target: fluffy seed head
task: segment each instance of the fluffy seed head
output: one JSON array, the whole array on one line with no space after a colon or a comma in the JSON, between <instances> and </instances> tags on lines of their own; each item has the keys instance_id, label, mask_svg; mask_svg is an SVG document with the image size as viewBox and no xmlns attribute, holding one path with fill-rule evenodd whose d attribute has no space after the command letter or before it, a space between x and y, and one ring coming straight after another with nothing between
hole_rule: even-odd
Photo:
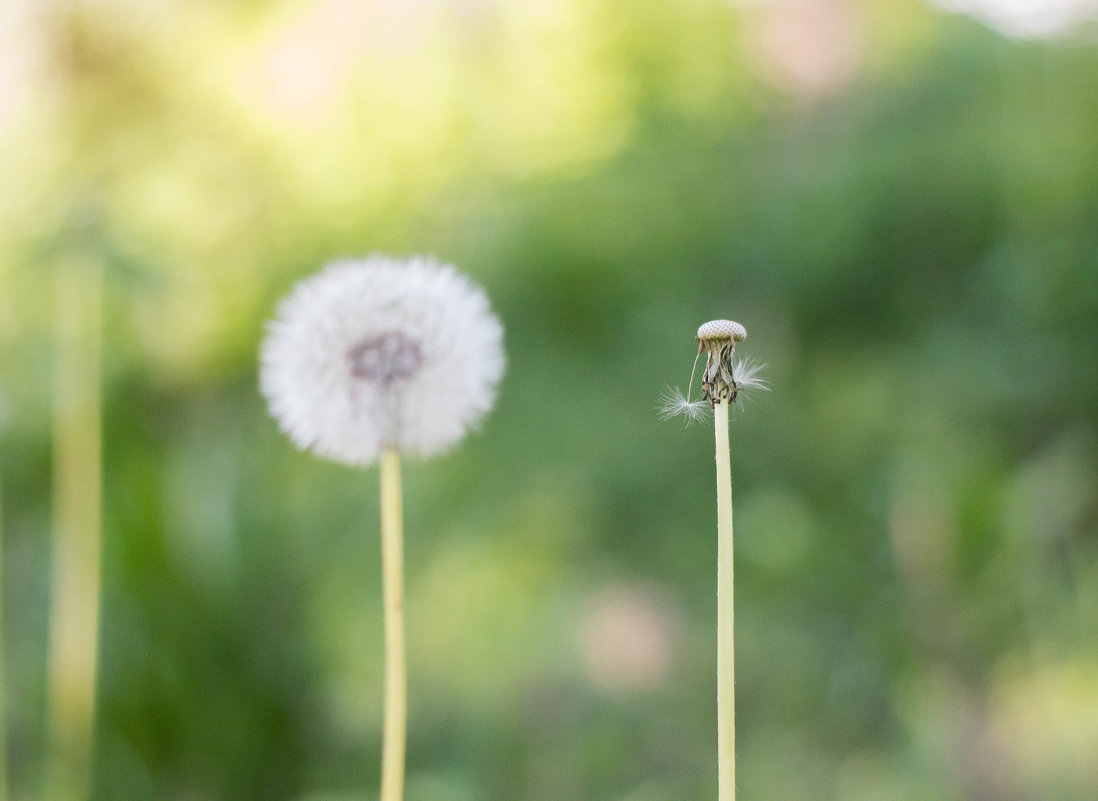
<instances>
[{"instance_id":1,"label":"fluffy seed head","mask_svg":"<svg viewBox=\"0 0 1098 801\"><path fill-rule=\"evenodd\" d=\"M698 330L696 337L699 341L729 339L736 342L746 339L746 330L741 324L728 320L714 320L701 325Z\"/></svg>"},{"instance_id":2,"label":"fluffy seed head","mask_svg":"<svg viewBox=\"0 0 1098 801\"><path fill-rule=\"evenodd\" d=\"M422 256L403 260L377 255L363 259L334 261L317 274L298 283L280 305L260 350L260 385L272 415L296 446L349 465L370 465L383 447L393 447L404 453L428 457L455 443L490 410L503 369L502 328L483 291L450 266Z\"/></svg>"}]
</instances>

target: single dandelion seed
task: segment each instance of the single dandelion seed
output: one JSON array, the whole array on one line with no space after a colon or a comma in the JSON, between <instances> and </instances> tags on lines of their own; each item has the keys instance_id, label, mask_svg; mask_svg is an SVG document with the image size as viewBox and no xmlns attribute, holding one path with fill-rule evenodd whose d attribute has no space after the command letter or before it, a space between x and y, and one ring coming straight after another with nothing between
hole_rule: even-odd
<instances>
[{"instance_id":1,"label":"single dandelion seed","mask_svg":"<svg viewBox=\"0 0 1098 801\"><path fill-rule=\"evenodd\" d=\"M658 415L661 420L666 420L680 415L684 417L687 424L698 419L706 408L706 403L702 401L692 401L682 393L681 389L677 387L667 387L661 395L658 410Z\"/></svg>"},{"instance_id":2,"label":"single dandelion seed","mask_svg":"<svg viewBox=\"0 0 1098 801\"><path fill-rule=\"evenodd\" d=\"M299 283L281 303L261 348L260 384L275 420L298 447L346 464L364 467L380 461L382 566L385 640L385 693L380 801L400 801L403 795L406 730L406 668L403 613L403 532L400 454L429 457L453 445L490 410L504 367L502 328L482 290L450 266L420 257L403 260L374 255L366 259L335 261L316 275Z\"/></svg>"},{"instance_id":3,"label":"single dandelion seed","mask_svg":"<svg viewBox=\"0 0 1098 801\"><path fill-rule=\"evenodd\" d=\"M736 386L734 401L746 398L754 391L770 391L769 381L761 375L767 365L751 357L743 359L737 357L733 359L732 372Z\"/></svg>"},{"instance_id":4,"label":"single dandelion seed","mask_svg":"<svg viewBox=\"0 0 1098 801\"><path fill-rule=\"evenodd\" d=\"M733 370L737 386L737 392L741 394L754 389L770 391L769 381L761 376L761 372L766 368L765 364L753 358L749 357L745 359L737 358L734 363Z\"/></svg>"},{"instance_id":5,"label":"single dandelion seed","mask_svg":"<svg viewBox=\"0 0 1098 801\"><path fill-rule=\"evenodd\" d=\"M718 551L718 679L717 684L719 801L735 801L734 598L733 591L734 579L731 471L728 424L730 404L752 390L769 390L769 383L760 375L765 366L755 359L740 359L735 356L735 344L746 339L746 329L738 323L727 320L714 320L701 325L697 332L698 351L694 361L695 369L701 353L706 354L701 383L704 400L693 402L677 388L667 391L662 399L660 414L663 419L680 414L691 420L701 415L707 405L714 411L717 497ZM690 383L691 389L695 372L692 368Z\"/></svg>"}]
</instances>

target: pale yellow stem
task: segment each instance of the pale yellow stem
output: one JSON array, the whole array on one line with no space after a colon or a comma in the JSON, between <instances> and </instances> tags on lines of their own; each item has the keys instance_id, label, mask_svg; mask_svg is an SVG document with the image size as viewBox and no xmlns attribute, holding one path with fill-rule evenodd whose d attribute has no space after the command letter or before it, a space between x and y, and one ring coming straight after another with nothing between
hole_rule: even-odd
<instances>
[{"instance_id":1,"label":"pale yellow stem","mask_svg":"<svg viewBox=\"0 0 1098 801\"><path fill-rule=\"evenodd\" d=\"M50 757L46 782L47 797L54 801L83 801L89 797L95 702L100 593L101 511L101 407L100 392L102 268L95 258L76 258L59 266L56 278L54 391L53 408L53 519L47 701L47 729Z\"/></svg>"},{"instance_id":2,"label":"pale yellow stem","mask_svg":"<svg viewBox=\"0 0 1098 801\"><path fill-rule=\"evenodd\" d=\"M3 635L3 580L3 539L2 516L2 482L0 482L0 801L7 801L7 769L6 752L7 748L6 733L5 701L9 694L5 686L3 666L4 662Z\"/></svg>"},{"instance_id":3,"label":"pale yellow stem","mask_svg":"<svg viewBox=\"0 0 1098 801\"><path fill-rule=\"evenodd\" d=\"M381 523L385 657L384 712L380 801L402 801L405 763L407 690L403 598L403 526L400 457L396 450L389 448L382 451L380 462Z\"/></svg>"},{"instance_id":4,"label":"pale yellow stem","mask_svg":"<svg viewBox=\"0 0 1098 801\"><path fill-rule=\"evenodd\" d=\"M728 423L729 402L726 397L714 408L716 452L716 469L718 512L718 757L719 801L734 801L735 795L734 605L733 518L732 513L731 472Z\"/></svg>"}]
</instances>

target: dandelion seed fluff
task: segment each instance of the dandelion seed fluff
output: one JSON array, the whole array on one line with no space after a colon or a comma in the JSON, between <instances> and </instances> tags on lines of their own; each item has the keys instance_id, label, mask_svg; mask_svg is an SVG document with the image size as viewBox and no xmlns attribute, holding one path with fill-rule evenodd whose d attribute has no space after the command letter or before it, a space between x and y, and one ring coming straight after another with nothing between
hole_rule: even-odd
<instances>
[{"instance_id":1,"label":"dandelion seed fluff","mask_svg":"<svg viewBox=\"0 0 1098 801\"><path fill-rule=\"evenodd\" d=\"M426 258L396 259L375 255L364 259L335 261L313 277L302 280L281 303L261 348L260 385L274 419L298 447L349 465L370 465L383 447L393 447L403 453L420 456L437 454L455 443L490 410L504 366L501 325L482 290L451 266Z\"/></svg>"},{"instance_id":2,"label":"dandelion seed fluff","mask_svg":"<svg viewBox=\"0 0 1098 801\"><path fill-rule=\"evenodd\" d=\"M761 375L766 365L753 358L737 359L733 366L733 374L737 383L737 394L744 395L753 390L759 390L770 391L769 381Z\"/></svg>"},{"instance_id":3,"label":"dandelion seed fluff","mask_svg":"<svg viewBox=\"0 0 1098 801\"><path fill-rule=\"evenodd\" d=\"M703 401L691 401L686 398L679 387L668 387L661 396L658 411L659 420L667 420L680 415L684 417L687 423L698 419L709 405Z\"/></svg>"}]
</instances>

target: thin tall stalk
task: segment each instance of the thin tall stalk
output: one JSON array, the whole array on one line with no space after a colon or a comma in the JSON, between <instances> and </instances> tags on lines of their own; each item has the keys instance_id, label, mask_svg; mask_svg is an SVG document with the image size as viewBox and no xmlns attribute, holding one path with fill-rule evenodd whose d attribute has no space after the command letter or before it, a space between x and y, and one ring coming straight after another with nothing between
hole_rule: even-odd
<instances>
[{"instance_id":1,"label":"thin tall stalk","mask_svg":"<svg viewBox=\"0 0 1098 801\"><path fill-rule=\"evenodd\" d=\"M47 702L47 731L50 753L45 796L52 801L83 801L89 797L94 723L100 592L101 524L101 387L102 265L94 258L77 258L58 266L55 284L55 346L53 424L53 466L54 476Z\"/></svg>"},{"instance_id":2,"label":"thin tall stalk","mask_svg":"<svg viewBox=\"0 0 1098 801\"><path fill-rule=\"evenodd\" d=\"M735 801L735 789L734 596L733 527L729 433L729 398L725 397L714 407L716 472L718 513L718 729L718 777L719 801Z\"/></svg>"},{"instance_id":3,"label":"thin tall stalk","mask_svg":"<svg viewBox=\"0 0 1098 801\"><path fill-rule=\"evenodd\" d=\"M0 481L0 801L7 801L7 763L6 756L7 752L5 703L8 693L5 687L4 674L3 621L3 530L2 481Z\"/></svg>"},{"instance_id":4,"label":"thin tall stalk","mask_svg":"<svg viewBox=\"0 0 1098 801\"><path fill-rule=\"evenodd\" d=\"M705 322L697 330L698 356L704 351L707 355L701 385L706 400L693 403L678 390L668 392L661 410L663 418L681 414L695 420L707 402L714 412L718 539L718 647L717 670L718 763L718 801L735 801L735 707L733 518L729 432L729 406L745 391L770 388L759 374L763 365L753 360L734 360L735 345L746 338L746 329L739 323L724 319Z\"/></svg>"},{"instance_id":5,"label":"thin tall stalk","mask_svg":"<svg viewBox=\"0 0 1098 801\"><path fill-rule=\"evenodd\" d=\"M380 455L381 536L385 653L384 710L380 801L402 801L405 765L407 700L403 584L403 524L400 455L394 448L387 448Z\"/></svg>"}]
</instances>

